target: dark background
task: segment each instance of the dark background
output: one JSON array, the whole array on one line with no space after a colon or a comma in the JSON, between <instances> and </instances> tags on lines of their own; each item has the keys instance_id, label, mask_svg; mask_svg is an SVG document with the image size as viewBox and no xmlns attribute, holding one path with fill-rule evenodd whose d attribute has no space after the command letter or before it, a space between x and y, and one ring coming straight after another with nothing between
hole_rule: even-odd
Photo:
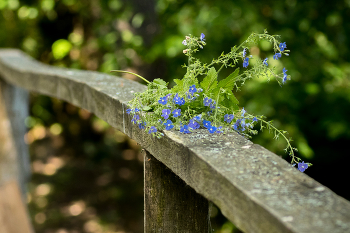
<instances>
[{"instance_id":1,"label":"dark background","mask_svg":"<svg viewBox=\"0 0 350 233\"><path fill-rule=\"evenodd\" d=\"M291 51L289 57L285 57L274 63L278 69L287 68L291 78L282 88L273 78L270 82L263 78L250 81L236 94L241 104L249 113L266 115L278 128L286 130L294 140L293 145L299 149L298 155L306 162L312 162L314 166L306 170L307 174L350 201L348 186L350 154L348 150L350 135L350 57L349 53L350 35L350 0L338 1L263 1L155 0L144 1L138 0L125 1L119 0L22 0L0 0L0 47L11 47L21 49L38 60L51 65L104 72L114 69L121 69L135 72L149 79L163 78L172 84L171 79L183 77L185 70L180 66L186 62L186 57L181 53L184 47L181 43L185 35L191 34L199 36L203 32L206 36L207 46L197 55L208 62L233 46L241 43L253 32L262 33L265 28L272 34L281 35L281 39ZM142 158L139 147L131 140L88 112L61 101L32 93L31 97L30 116L25 122L28 127L26 141L30 145L33 176L29 185L28 202L36 231L48 233L107 232L143 232L143 183ZM254 137L253 141L290 160L284 153L285 142L272 140L273 135L265 131ZM238 232L232 224L224 219L214 206L212 222L214 230L221 233ZM254 54L272 61L273 49L263 43L254 48ZM125 78L135 78L126 74Z\"/></svg>"}]
</instances>

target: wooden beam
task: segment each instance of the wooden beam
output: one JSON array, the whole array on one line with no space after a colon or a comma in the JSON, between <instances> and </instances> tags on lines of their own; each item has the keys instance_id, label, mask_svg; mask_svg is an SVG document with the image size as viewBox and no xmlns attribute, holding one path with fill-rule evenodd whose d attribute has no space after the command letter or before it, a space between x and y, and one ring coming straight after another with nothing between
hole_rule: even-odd
<instances>
[{"instance_id":1,"label":"wooden beam","mask_svg":"<svg viewBox=\"0 0 350 233\"><path fill-rule=\"evenodd\" d=\"M31 172L30 169L30 160L28 147L24 140L24 136L26 132L25 120L28 115L28 110L29 102L28 91L10 84L1 79L0 80L0 155L0 185L5 182L15 179L18 180L23 198L26 198L26 184L30 177Z\"/></svg>"},{"instance_id":2,"label":"wooden beam","mask_svg":"<svg viewBox=\"0 0 350 233\"><path fill-rule=\"evenodd\" d=\"M12 180L7 182L0 185L0 233L34 233L33 229L29 220L26 206L23 202L17 180Z\"/></svg>"},{"instance_id":3,"label":"wooden beam","mask_svg":"<svg viewBox=\"0 0 350 233\"><path fill-rule=\"evenodd\" d=\"M144 232L147 233L159 232L174 233L179 232L183 233L202 232L208 232L208 201L189 186L169 169L145 150L144 151L144 221Z\"/></svg>"}]
</instances>

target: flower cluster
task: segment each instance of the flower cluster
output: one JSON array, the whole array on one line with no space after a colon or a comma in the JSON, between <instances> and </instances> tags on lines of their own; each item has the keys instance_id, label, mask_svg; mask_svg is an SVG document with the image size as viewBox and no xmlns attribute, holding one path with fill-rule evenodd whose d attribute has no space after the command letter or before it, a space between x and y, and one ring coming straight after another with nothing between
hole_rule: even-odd
<instances>
[{"instance_id":1,"label":"flower cluster","mask_svg":"<svg viewBox=\"0 0 350 233\"><path fill-rule=\"evenodd\" d=\"M177 130L184 134L189 134L200 128L206 129L209 134L220 134L235 131L246 137L257 133L255 126L258 122L261 129L266 128L274 132L276 138L282 136L287 142L286 150L292 158L292 164L298 164L298 169L302 172L312 164L301 162L301 159L295 156L294 151L297 149L292 147L285 131L279 130L269 121L265 121L263 116L255 116L247 112L244 107L240 108L233 90L239 90L246 80L263 75L274 76L279 83L285 84L288 78L287 69L283 68L282 74L277 75L269 66L267 58L262 59L247 55L254 44L258 44L259 40L267 40L272 44L275 51L273 59L277 60L284 55L288 56L286 42L280 43L275 36L268 35L265 30L264 34L253 34L239 46L234 46L229 53L220 55L218 59L213 59L211 63L207 64L194 57L195 53L206 45L204 33L198 37L186 36L182 43L186 48L183 53L188 57L188 65L184 65L187 71L183 78L174 80L176 85L168 90L167 83L160 79L149 82L142 77L137 75L148 83L147 90L141 93L136 93L134 99L129 102L130 108L126 111L131 117L131 122L150 134L159 138L163 136L163 130ZM231 67L235 70L225 78L218 79L219 71L225 67ZM241 58L243 62L243 72L237 67ZM258 62L249 65L250 59L258 59ZM204 78L199 80L200 75ZM216 68L217 64L222 66Z\"/></svg>"},{"instance_id":2,"label":"flower cluster","mask_svg":"<svg viewBox=\"0 0 350 233\"><path fill-rule=\"evenodd\" d=\"M206 128L210 134L217 133L219 134L228 131L232 129L238 132L243 133L253 129L254 123L258 121L257 118L247 114L244 108L241 111L228 113L227 110L221 110L216 101L202 93L203 89L198 87L195 84L190 86L187 92L185 92L186 97L182 97L180 93L168 94L159 98L157 107L161 110L156 122L153 123L153 125L149 125L147 130L149 134L158 134L161 129L169 130L174 129L174 124L177 125L181 133L188 134L199 128ZM141 119L139 114L140 110L136 108L134 109L127 109L127 114L131 114L133 116L131 122L135 124L138 124L140 129L145 129L147 123ZM196 101L197 107L201 109L201 113L196 115L196 112L184 106L186 103L186 99L188 102ZM238 119L235 122L231 123L234 119ZM215 110L216 116L212 115Z\"/></svg>"}]
</instances>

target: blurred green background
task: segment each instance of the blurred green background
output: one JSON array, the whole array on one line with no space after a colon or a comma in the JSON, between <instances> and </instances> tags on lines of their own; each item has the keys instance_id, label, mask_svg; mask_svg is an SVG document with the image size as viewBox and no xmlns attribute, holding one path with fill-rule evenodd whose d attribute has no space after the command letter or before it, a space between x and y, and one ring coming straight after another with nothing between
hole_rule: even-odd
<instances>
[{"instance_id":1,"label":"blurred green background","mask_svg":"<svg viewBox=\"0 0 350 233\"><path fill-rule=\"evenodd\" d=\"M262 33L265 28L272 34L282 35L281 39L291 51L289 57L284 57L275 63L278 69L286 67L292 79L281 88L275 80L258 79L248 82L237 95L241 105L254 114L263 114L280 128L288 131L299 151L298 155L306 161L315 164L306 173L350 201L350 195L347 184L350 155L347 148L350 138L350 0L322 1L301 1L293 0L279 1L179 0L83 0L0 0L0 47L19 48L42 62L57 66L98 71L107 73L114 68L135 72L149 79L163 78L172 84L172 79L183 77L185 70L180 66L188 60L182 53L184 47L181 43L187 33L199 36L203 32L206 36L207 46L197 55L207 62L245 40L251 32ZM25 122L29 130L25 139L30 146L33 176L29 185L28 202L36 233L115 232L143 232L143 159L138 145L121 133L112 129L104 122L88 112L61 101L32 93L30 104L30 115ZM283 151L284 142L271 140L272 135L265 131L252 139L258 143L289 160ZM220 233L239 232L214 206L212 213L212 223L214 231ZM269 46L263 43L250 51L256 55L272 59L273 52ZM135 79L126 74L125 78Z\"/></svg>"}]
</instances>

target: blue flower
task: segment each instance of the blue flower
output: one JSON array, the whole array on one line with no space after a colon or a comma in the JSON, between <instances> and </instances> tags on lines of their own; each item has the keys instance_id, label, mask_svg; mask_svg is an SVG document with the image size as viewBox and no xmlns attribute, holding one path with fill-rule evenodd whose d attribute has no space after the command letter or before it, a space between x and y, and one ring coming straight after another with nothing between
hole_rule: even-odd
<instances>
[{"instance_id":1,"label":"blue flower","mask_svg":"<svg viewBox=\"0 0 350 233\"><path fill-rule=\"evenodd\" d=\"M268 66L267 60L269 59L267 58L265 58L263 62L264 65Z\"/></svg>"},{"instance_id":2,"label":"blue flower","mask_svg":"<svg viewBox=\"0 0 350 233\"><path fill-rule=\"evenodd\" d=\"M140 109L136 108L135 107L135 112L140 112Z\"/></svg>"},{"instance_id":3,"label":"blue flower","mask_svg":"<svg viewBox=\"0 0 350 233\"><path fill-rule=\"evenodd\" d=\"M209 128L211 126L211 122L209 121L203 120L203 125L205 128Z\"/></svg>"},{"instance_id":4,"label":"blue flower","mask_svg":"<svg viewBox=\"0 0 350 233\"><path fill-rule=\"evenodd\" d=\"M243 66L245 68L247 68L249 64L249 57L247 57L244 59Z\"/></svg>"},{"instance_id":5,"label":"blue flower","mask_svg":"<svg viewBox=\"0 0 350 233\"><path fill-rule=\"evenodd\" d=\"M287 74L284 74L282 81L282 82L284 85L287 80Z\"/></svg>"},{"instance_id":6,"label":"blue flower","mask_svg":"<svg viewBox=\"0 0 350 233\"><path fill-rule=\"evenodd\" d=\"M200 126L197 122L192 119L191 119L188 125L188 127L192 128L194 130L199 128Z\"/></svg>"},{"instance_id":7,"label":"blue flower","mask_svg":"<svg viewBox=\"0 0 350 233\"><path fill-rule=\"evenodd\" d=\"M168 121L163 124L167 127L164 129L168 130L172 129L174 126L172 121L170 120L166 120Z\"/></svg>"},{"instance_id":8,"label":"blue flower","mask_svg":"<svg viewBox=\"0 0 350 233\"><path fill-rule=\"evenodd\" d=\"M193 119L198 122L201 122L202 118L201 120L202 116L201 114L196 116L193 118Z\"/></svg>"},{"instance_id":9,"label":"blue flower","mask_svg":"<svg viewBox=\"0 0 350 233\"><path fill-rule=\"evenodd\" d=\"M139 115L134 115L133 119L130 121L135 124L136 124L139 119L140 119Z\"/></svg>"},{"instance_id":10,"label":"blue flower","mask_svg":"<svg viewBox=\"0 0 350 233\"><path fill-rule=\"evenodd\" d=\"M258 120L255 116L253 119L253 122L257 122Z\"/></svg>"},{"instance_id":11,"label":"blue flower","mask_svg":"<svg viewBox=\"0 0 350 233\"><path fill-rule=\"evenodd\" d=\"M284 50L287 46L286 47L286 42L281 43L279 45L280 51L284 51Z\"/></svg>"},{"instance_id":12,"label":"blue flower","mask_svg":"<svg viewBox=\"0 0 350 233\"><path fill-rule=\"evenodd\" d=\"M143 123L139 123L138 127L141 129L145 129L146 123L147 122L141 122Z\"/></svg>"},{"instance_id":13,"label":"blue flower","mask_svg":"<svg viewBox=\"0 0 350 233\"><path fill-rule=\"evenodd\" d=\"M246 111L243 106L243 109L240 111L242 112L241 116L243 117L245 115Z\"/></svg>"},{"instance_id":14,"label":"blue flower","mask_svg":"<svg viewBox=\"0 0 350 233\"><path fill-rule=\"evenodd\" d=\"M283 75L284 73L285 75L288 70L285 69L287 68L283 68Z\"/></svg>"},{"instance_id":15,"label":"blue flower","mask_svg":"<svg viewBox=\"0 0 350 233\"><path fill-rule=\"evenodd\" d=\"M187 45L187 41L185 39L184 41L183 39L182 44L186 46Z\"/></svg>"},{"instance_id":16,"label":"blue flower","mask_svg":"<svg viewBox=\"0 0 350 233\"><path fill-rule=\"evenodd\" d=\"M224 122L225 120L228 124L229 123L234 119L234 115L232 114L226 114L224 117Z\"/></svg>"},{"instance_id":17,"label":"blue flower","mask_svg":"<svg viewBox=\"0 0 350 233\"><path fill-rule=\"evenodd\" d=\"M233 126L234 130L239 131L244 131L246 126L244 118L243 120L241 119L237 119L237 120Z\"/></svg>"},{"instance_id":18,"label":"blue flower","mask_svg":"<svg viewBox=\"0 0 350 233\"><path fill-rule=\"evenodd\" d=\"M192 100L193 98L193 93L189 92L191 93L186 92L185 94L186 94L187 99Z\"/></svg>"},{"instance_id":19,"label":"blue flower","mask_svg":"<svg viewBox=\"0 0 350 233\"><path fill-rule=\"evenodd\" d=\"M277 54L273 55L273 59L275 60L279 60L277 59L281 57L281 53L275 53Z\"/></svg>"},{"instance_id":20,"label":"blue flower","mask_svg":"<svg viewBox=\"0 0 350 233\"><path fill-rule=\"evenodd\" d=\"M243 59L246 55L246 48L243 49L243 55L242 53Z\"/></svg>"},{"instance_id":21,"label":"blue flower","mask_svg":"<svg viewBox=\"0 0 350 233\"><path fill-rule=\"evenodd\" d=\"M133 111L131 109L127 109L126 112L128 114L129 114Z\"/></svg>"},{"instance_id":22,"label":"blue flower","mask_svg":"<svg viewBox=\"0 0 350 233\"><path fill-rule=\"evenodd\" d=\"M200 93L204 90L202 88L198 88L197 92L198 90L198 93Z\"/></svg>"},{"instance_id":23,"label":"blue flower","mask_svg":"<svg viewBox=\"0 0 350 233\"><path fill-rule=\"evenodd\" d=\"M196 85L192 85L191 87L190 85L189 92L193 95L196 91L197 93Z\"/></svg>"},{"instance_id":24,"label":"blue flower","mask_svg":"<svg viewBox=\"0 0 350 233\"><path fill-rule=\"evenodd\" d=\"M164 119L168 119L171 113L172 112L168 109L163 109L162 111L162 115L161 115Z\"/></svg>"},{"instance_id":25,"label":"blue flower","mask_svg":"<svg viewBox=\"0 0 350 233\"><path fill-rule=\"evenodd\" d=\"M168 94L165 96L167 101L168 99L169 101L169 97L170 98L172 94L170 94L172 93Z\"/></svg>"},{"instance_id":26,"label":"blue flower","mask_svg":"<svg viewBox=\"0 0 350 233\"><path fill-rule=\"evenodd\" d=\"M167 104L167 97L165 96L166 97L161 97L158 101L160 104L165 105Z\"/></svg>"},{"instance_id":27,"label":"blue flower","mask_svg":"<svg viewBox=\"0 0 350 233\"><path fill-rule=\"evenodd\" d=\"M203 99L205 100L203 101L204 105L205 106L209 106L212 101L213 100L207 97Z\"/></svg>"},{"instance_id":28,"label":"blue flower","mask_svg":"<svg viewBox=\"0 0 350 233\"><path fill-rule=\"evenodd\" d=\"M155 126L151 126L151 127L148 133L150 134L153 133L157 132L157 130Z\"/></svg>"},{"instance_id":29,"label":"blue flower","mask_svg":"<svg viewBox=\"0 0 350 233\"><path fill-rule=\"evenodd\" d=\"M298 167L299 171L303 172L308 168L308 164L305 164L303 160L301 163L298 163Z\"/></svg>"},{"instance_id":30,"label":"blue flower","mask_svg":"<svg viewBox=\"0 0 350 233\"><path fill-rule=\"evenodd\" d=\"M180 127L180 132L186 134L188 134L192 132L190 131L188 126L186 125L184 125Z\"/></svg>"},{"instance_id":31,"label":"blue flower","mask_svg":"<svg viewBox=\"0 0 350 233\"><path fill-rule=\"evenodd\" d=\"M223 133L222 128L222 126L221 126L216 129L216 133Z\"/></svg>"},{"instance_id":32,"label":"blue flower","mask_svg":"<svg viewBox=\"0 0 350 233\"><path fill-rule=\"evenodd\" d=\"M210 106L211 109L215 109L216 105L215 107L216 103L216 101L215 101L211 103Z\"/></svg>"},{"instance_id":33,"label":"blue flower","mask_svg":"<svg viewBox=\"0 0 350 233\"><path fill-rule=\"evenodd\" d=\"M178 94L176 94L173 99L174 103L177 104L181 106L181 105L185 104L185 102L184 98L178 96Z\"/></svg>"},{"instance_id":34,"label":"blue flower","mask_svg":"<svg viewBox=\"0 0 350 233\"><path fill-rule=\"evenodd\" d=\"M202 32L200 38L201 41L205 41L205 38L204 40L205 36Z\"/></svg>"},{"instance_id":35,"label":"blue flower","mask_svg":"<svg viewBox=\"0 0 350 233\"><path fill-rule=\"evenodd\" d=\"M173 116L173 117L177 117L181 115L181 109L177 109L172 112Z\"/></svg>"},{"instance_id":36,"label":"blue flower","mask_svg":"<svg viewBox=\"0 0 350 233\"><path fill-rule=\"evenodd\" d=\"M208 126L208 131L211 133L213 133L218 129L214 126L210 126L209 128Z\"/></svg>"}]
</instances>

